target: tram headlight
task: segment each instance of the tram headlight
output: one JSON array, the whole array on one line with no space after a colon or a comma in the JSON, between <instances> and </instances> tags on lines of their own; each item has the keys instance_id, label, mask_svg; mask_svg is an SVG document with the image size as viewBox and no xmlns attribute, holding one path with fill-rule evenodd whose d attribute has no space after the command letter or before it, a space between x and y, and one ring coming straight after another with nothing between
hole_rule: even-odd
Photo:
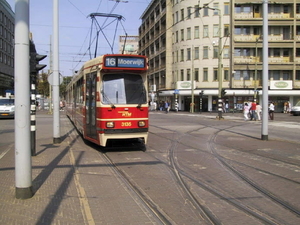
<instances>
[{"instance_id":1,"label":"tram headlight","mask_svg":"<svg viewBox=\"0 0 300 225\"><path fill-rule=\"evenodd\" d=\"M146 125L145 121L139 121L138 124L139 127L144 127Z\"/></svg>"},{"instance_id":2,"label":"tram headlight","mask_svg":"<svg viewBox=\"0 0 300 225\"><path fill-rule=\"evenodd\" d=\"M106 122L106 127L109 128L114 128L114 122Z\"/></svg>"}]
</instances>

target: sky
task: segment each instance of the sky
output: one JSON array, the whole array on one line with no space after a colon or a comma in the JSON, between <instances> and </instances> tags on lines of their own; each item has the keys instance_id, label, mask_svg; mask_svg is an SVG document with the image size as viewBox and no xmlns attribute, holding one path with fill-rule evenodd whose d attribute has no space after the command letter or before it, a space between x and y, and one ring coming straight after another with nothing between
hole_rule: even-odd
<instances>
[{"instance_id":1,"label":"sky","mask_svg":"<svg viewBox=\"0 0 300 225\"><path fill-rule=\"evenodd\" d=\"M97 30L94 21L94 26L92 26L92 19L88 16L92 13L109 13L121 15L125 19L118 23L112 18L108 19L104 17L96 17L98 23L102 27L106 37L100 32L98 45L97 56L112 52L105 38L107 38L112 46L115 34L116 26L118 26L116 37L114 43L114 53L118 53L119 41L119 35L125 35L125 31L129 35L138 35L138 29L142 22L140 18L143 13L152 0L59 0L59 67L60 73L64 76L72 76L75 71L80 69L84 62L94 57L95 51L95 39ZM48 65L44 70L50 70L50 50L51 36L53 32L53 0L30 0L30 28L36 48L38 54L49 56L39 63ZM15 11L15 0L6 0L11 6L13 11Z\"/></svg>"}]
</instances>

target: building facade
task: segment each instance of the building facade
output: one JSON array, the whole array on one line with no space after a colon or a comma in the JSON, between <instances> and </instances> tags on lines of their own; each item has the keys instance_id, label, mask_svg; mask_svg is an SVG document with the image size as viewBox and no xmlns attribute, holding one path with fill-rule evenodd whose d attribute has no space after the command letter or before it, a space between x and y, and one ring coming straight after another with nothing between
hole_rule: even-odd
<instances>
[{"instance_id":1,"label":"building facade","mask_svg":"<svg viewBox=\"0 0 300 225\"><path fill-rule=\"evenodd\" d=\"M300 99L300 2L297 0L282 0L279 4L270 2L268 4L268 71L269 101L275 102L275 108L277 112L283 111L283 106L285 102L290 101L292 105L297 103ZM232 93L236 93L236 99L237 107L241 107L244 102L253 99L252 94L252 90L258 90L259 95L257 100L260 100L262 92L263 66L263 4L251 4L245 0L232 0L231 28L232 32L231 47L232 56L231 73L232 75L229 87ZM233 97L230 102L234 102Z\"/></svg>"},{"instance_id":2,"label":"building facade","mask_svg":"<svg viewBox=\"0 0 300 225\"><path fill-rule=\"evenodd\" d=\"M138 54L139 44L139 36L135 36L131 35L132 36L119 36L119 53L122 54Z\"/></svg>"},{"instance_id":3,"label":"building facade","mask_svg":"<svg viewBox=\"0 0 300 225\"><path fill-rule=\"evenodd\" d=\"M14 90L14 21L15 21L14 17L14 13L9 5L6 0L0 0L0 95L3 96L7 90Z\"/></svg>"},{"instance_id":4,"label":"building facade","mask_svg":"<svg viewBox=\"0 0 300 225\"><path fill-rule=\"evenodd\" d=\"M212 2L208 0L200 2L196 0L153 0L141 16L142 24L139 29L139 37L140 53L149 56L149 64L148 81L150 91L154 93L157 101L171 101L173 107L178 100L179 110L189 111L192 102L195 106L194 111L217 111L218 96L222 89L227 90L223 101L228 103L231 110L242 110L243 103L247 101L253 101L255 93L258 101L261 101L263 68L262 51L263 45L261 37L263 28L263 3L250 3L246 0L240 0ZM268 21L269 33L268 37L269 47L268 65L269 101L275 101L276 111L282 111L284 102L289 101L293 104L300 99L300 72L299 65L300 43L299 39L300 31L300 4L295 0L284 0L279 4L269 3Z\"/></svg>"}]
</instances>

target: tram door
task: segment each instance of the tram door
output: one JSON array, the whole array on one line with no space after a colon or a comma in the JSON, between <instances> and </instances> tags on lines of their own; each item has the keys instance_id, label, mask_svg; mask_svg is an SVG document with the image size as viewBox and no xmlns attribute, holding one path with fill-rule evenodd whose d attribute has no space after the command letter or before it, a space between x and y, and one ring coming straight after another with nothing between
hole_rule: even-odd
<instances>
[{"instance_id":1,"label":"tram door","mask_svg":"<svg viewBox=\"0 0 300 225\"><path fill-rule=\"evenodd\" d=\"M86 136L91 137L89 138L97 139L96 124L96 73L86 74L86 120Z\"/></svg>"}]
</instances>

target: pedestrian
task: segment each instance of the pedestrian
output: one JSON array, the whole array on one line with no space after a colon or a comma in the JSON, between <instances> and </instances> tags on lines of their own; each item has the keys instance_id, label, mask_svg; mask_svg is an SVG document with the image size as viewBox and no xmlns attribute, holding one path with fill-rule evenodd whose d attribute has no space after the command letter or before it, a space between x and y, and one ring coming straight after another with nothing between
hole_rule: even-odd
<instances>
[{"instance_id":1,"label":"pedestrian","mask_svg":"<svg viewBox=\"0 0 300 225\"><path fill-rule=\"evenodd\" d=\"M273 102L271 102L269 106L269 116L271 120L274 120L274 116L275 106Z\"/></svg>"},{"instance_id":2,"label":"pedestrian","mask_svg":"<svg viewBox=\"0 0 300 225\"><path fill-rule=\"evenodd\" d=\"M228 113L229 111L229 105L227 101L225 104L225 113Z\"/></svg>"},{"instance_id":3,"label":"pedestrian","mask_svg":"<svg viewBox=\"0 0 300 225\"><path fill-rule=\"evenodd\" d=\"M284 102L284 111L282 112L287 113L288 103L289 102Z\"/></svg>"},{"instance_id":4,"label":"pedestrian","mask_svg":"<svg viewBox=\"0 0 300 225\"><path fill-rule=\"evenodd\" d=\"M291 111L291 104L288 100L287 105L287 113L290 113Z\"/></svg>"},{"instance_id":5,"label":"pedestrian","mask_svg":"<svg viewBox=\"0 0 300 225\"><path fill-rule=\"evenodd\" d=\"M157 104L155 100L153 103L153 110L156 111L157 109Z\"/></svg>"},{"instance_id":6,"label":"pedestrian","mask_svg":"<svg viewBox=\"0 0 300 225\"><path fill-rule=\"evenodd\" d=\"M194 105L196 104L191 102L190 105L190 112L193 112L194 110Z\"/></svg>"},{"instance_id":7,"label":"pedestrian","mask_svg":"<svg viewBox=\"0 0 300 225\"><path fill-rule=\"evenodd\" d=\"M64 110L64 106L63 101L60 101L60 111L63 111Z\"/></svg>"},{"instance_id":8,"label":"pedestrian","mask_svg":"<svg viewBox=\"0 0 300 225\"><path fill-rule=\"evenodd\" d=\"M163 111L164 105L165 104L161 101L160 100L159 106L159 110L162 111Z\"/></svg>"},{"instance_id":9,"label":"pedestrian","mask_svg":"<svg viewBox=\"0 0 300 225\"><path fill-rule=\"evenodd\" d=\"M165 103L165 107L164 105L165 108L165 112L168 113L169 111L169 104L167 100Z\"/></svg>"},{"instance_id":10,"label":"pedestrian","mask_svg":"<svg viewBox=\"0 0 300 225\"><path fill-rule=\"evenodd\" d=\"M250 111L251 109L251 120L255 120L256 122L256 105L257 107L255 100L253 103L252 101L251 107Z\"/></svg>"},{"instance_id":11,"label":"pedestrian","mask_svg":"<svg viewBox=\"0 0 300 225\"><path fill-rule=\"evenodd\" d=\"M261 119L261 115L262 109L261 105L257 102L256 107L256 111L257 117L260 122Z\"/></svg>"},{"instance_id":12,"label":"pedestrian","mask_svg":"<svg viewBox=\"0 0 300 225\"><path fill-rule=\"evenodd\" d=\"M249 108L248 103L245 103L244 106L244 119L245 121L249 120L248 113L249 115Z\"/></svg>"}]
</instances>

